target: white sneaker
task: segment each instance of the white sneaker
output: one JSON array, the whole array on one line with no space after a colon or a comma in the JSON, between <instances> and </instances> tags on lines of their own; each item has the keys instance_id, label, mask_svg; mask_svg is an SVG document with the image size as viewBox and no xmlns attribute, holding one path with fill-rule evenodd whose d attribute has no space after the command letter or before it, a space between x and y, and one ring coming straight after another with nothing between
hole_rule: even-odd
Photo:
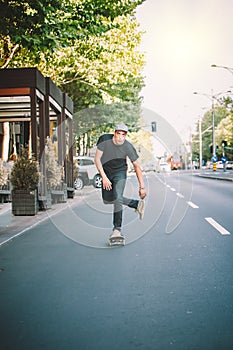
<instances>
[{"instance_id":1,"label":"white sneaker","mask_svg":"<svg viewBox=\"0 0 233 350\"><path fill-rule=\"evenodd\" d=\"M114 229L110 237L110 238L117 237L121 237L122 236L120 231L116 229Z\"/></svg>"},{"instance_id":2,"label":"white sneaker","mask_svg":"<svg viewBox=\"0 0 233 350\"><path fill-rule=\"evenodd\" d=\"M144 216L144 210L145 204L143 199L140 199L138 205L137 209L135 210L138 212L140 220L141 219L142 220Z\"/></svg>"}]
</instances>

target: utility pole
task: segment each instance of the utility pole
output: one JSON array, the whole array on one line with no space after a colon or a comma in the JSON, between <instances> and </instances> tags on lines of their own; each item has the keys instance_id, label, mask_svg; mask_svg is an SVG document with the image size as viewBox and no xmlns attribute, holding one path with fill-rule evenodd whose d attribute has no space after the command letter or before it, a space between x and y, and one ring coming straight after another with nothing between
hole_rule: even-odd
<instances>
[{"instance_id":1,"label":"utility pole","mask_svg":"<svg viewBox=\"0 0 233 350\"><path fill-rule=\"evenodd\" d=\"M199 165L201 171L202 168L202 121L200 116L199 121Z\"/></svg>"}]
</instances>

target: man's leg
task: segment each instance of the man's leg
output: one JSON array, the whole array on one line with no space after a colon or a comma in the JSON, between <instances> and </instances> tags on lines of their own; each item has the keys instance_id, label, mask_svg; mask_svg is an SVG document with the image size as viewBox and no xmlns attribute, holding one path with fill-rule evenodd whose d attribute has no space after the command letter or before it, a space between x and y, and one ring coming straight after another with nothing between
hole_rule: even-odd
<instances>
[{"instance_id":1,"label":"man's leg","mask_svg":"<svg viewBox=\"0 0 233 350\"><path fill-rule=\"evenodd\" d=\"M123 204L126 205L131 208L134 208L136 212L138 212L140 219L142 220L144 216L144 203L143 199L137 200L131 199L124 197L123 198Z\"/></svg>"},{"instance_id":2,"label":"man's leg","mask_svg":"<svg viewBox=\"0 0 233 350\"><path fill-rule=\"evenodd\" d=\"M139 200L130 199L126 197L123 197L123 205L125 205L131 208L137 209L139 202Z\"/></svg>"},{"instance_id":3,"label":"man's leg","mask_svg":"<svg viewBox=\"0 0 233 350\"><path fill-rule=\"evenodd\" d=\"M112 181L113 185L114 198L114 207L113 220L113 224L114 230L117 230L121 232L122 223L123 211L123 193L125 188L126 180L125 173L116 175Z\"/></svg>"}]
</instances>

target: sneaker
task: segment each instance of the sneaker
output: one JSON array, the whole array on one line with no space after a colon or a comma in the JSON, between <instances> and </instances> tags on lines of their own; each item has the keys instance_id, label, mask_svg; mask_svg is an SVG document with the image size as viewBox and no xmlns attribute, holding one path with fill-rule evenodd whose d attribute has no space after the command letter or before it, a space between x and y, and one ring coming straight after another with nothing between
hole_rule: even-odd
<instances>
[{"instance_id":1,"label":"sneaker","mask_svg":"<svg viewBox=\"0 0 233 350\"><path fill-rule=\"evenodd\" d=\"M139 214L139 218L142 220L144 216L144 204L145 204L143 199L140 199L138 205L137 209L136 210Z\"/></svg>"},{"instance_id":2,"label":"sneaker","mask_svg":"<svg viewBox=\"0 0 233 350\"><path fill-rule=\"evenodd\" d=\"M122 235L120 231L116 229L115 228L110 236L110 238L117 237L121 237Z\"/></svg>"}]
</instances>

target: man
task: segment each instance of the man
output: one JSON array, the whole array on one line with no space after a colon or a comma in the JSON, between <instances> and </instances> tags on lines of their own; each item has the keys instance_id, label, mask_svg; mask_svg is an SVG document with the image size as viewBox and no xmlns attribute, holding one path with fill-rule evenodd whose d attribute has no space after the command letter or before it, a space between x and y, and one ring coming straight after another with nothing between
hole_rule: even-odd
<instances>
[{"instance_id":1,"label":"man","mask_svg":"<svg viewBox=\"0 0 233 350\"><path fill-rule=\"evenodd\" d=\"M95 156L95 164L102 178L102 196L104 204L113 204L114 208L113 217L113 231L111 237L121 236L123 205L133 208L139 213L140 219L143 219L144 209L144 203L143 199L146 195L146 191L144 183L141 169L138 163L138 155L132 144L128 141L126 139L128 128L124 123L116 125L114 134L105 134L100 137L97 143L97 148ZM127 156L133 164L136 173L139 185L139 194L140 200L130 199L123 196L124 189L125 189L127 174Z\"/></svg>"}]
</instances>

